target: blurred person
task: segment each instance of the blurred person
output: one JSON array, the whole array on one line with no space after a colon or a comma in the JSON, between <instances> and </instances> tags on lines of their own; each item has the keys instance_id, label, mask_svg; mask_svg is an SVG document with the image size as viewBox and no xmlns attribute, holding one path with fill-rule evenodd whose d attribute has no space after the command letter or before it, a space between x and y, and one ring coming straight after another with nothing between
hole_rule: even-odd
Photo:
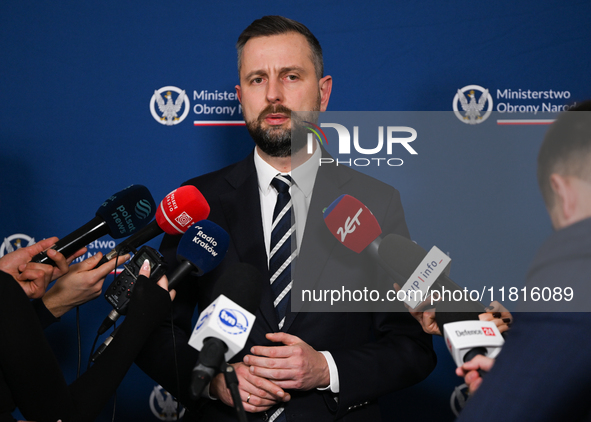
<instances>
[{"instance_id":1,"label":"blurred person","mask_svg":"<svg viewBox=\"0 0 591 422\"><path fill-rule=\"evenodd\" d=\"M105 278L109 273L129 259L129 255L116 257L95 269L102 256L101 251L81 262L68 267L72 261L86 253L86 248L81 249L66 260L62 254L51 248L57 241L57 236L41 241L27 247L20 248L0 258L0 270L11 274L23 288L28 297L32 299L32 304L39 318L44 329L53 323L59 321L60 317L70 310L100 296ZM56 266L32 262L29 261L36 255L46 250L50 258L55 262ZM47 290L48 285L55 279L54 285Z\"/></svg>"},{"instance_id":2,"label":"blurred person","mask_svg":"<svg viewBox=\"0 0 591 422\"><path fill-rule=\"evenodd\" d=\"M126 317L113 341L92 367L68 387L57 362L43 334L41 325L28 298L38 297L51 279L66 272L66 261L62 254L51 252L47 254L57 263L57 267L29 262L32 257L52 244L52 238L29 247L20 249L4 256L0 260L0 348L0 421L15 421L11 414L17 408L27 418L38 422L51 421L94 421L127 372L144 341L169 312L175 291L168 292L168 282L165 276L156 283L149 279L150 267L148 260L143 264ZM71 272L70 277L85 277L85 273Z\"/></svg>"},{"instance_id":3,"label":"blurred person","mask_svg":"<svg viewBox=\"0 0 591 422\"><path fill-rule=\"evenodd\" d=\"M591 324L591 313L587 312L590 303L591 245L591 101L586 101L559 116L549 129L538 154L538 181L554 231L539 250L528 272L526 284L527 288L572 288L573 294L572 300L539 303L528 300L520 303L513 327L500 354L496 360L479 356L457 369L456 374L464 377L473 395L460 415L459 421L524 421L591 420L591 360L587 357L591 344L586 332ZM482 378L478 374L477 369L491 371Z\"/></svg>"}]
</instances>

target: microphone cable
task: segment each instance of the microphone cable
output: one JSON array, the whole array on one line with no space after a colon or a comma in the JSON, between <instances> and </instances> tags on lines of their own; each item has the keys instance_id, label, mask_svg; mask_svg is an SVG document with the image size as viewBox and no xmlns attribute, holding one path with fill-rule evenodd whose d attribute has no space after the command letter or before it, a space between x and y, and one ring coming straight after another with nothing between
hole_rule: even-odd
<instances>
[{"instance_id":1,"label":"microphone cable","mask_svg":"<svg viewBox=\"0 0 591 422\"><path fill-rule=\"evenodd\" d=\"M77 305L76 308L76 325L77 335L78 357L76 377L77 378L81 377L80 376L81 362L82 355L81 346L81 341L80 320L80 312L79 305Z\"/></svg>"},{"instance_id":2,"label":"microphone cable","mask_svg":"<svg viewBox=\"0 0 591 422\"><path fill-rule=\"evenodd\" d=\"M174 363L175 371L175 376L177 391L180 395L181 388L180 390L180 381L178 364L177 353L176 342L176 338L174 330L174 324L173 320L174 314L173 310L174 302L172 307L171 305L171 332L173 348ZM179 400L176 400L177 404L176 419L178 422L180 419L180 404Z\"/></svg>"}]
</instances>

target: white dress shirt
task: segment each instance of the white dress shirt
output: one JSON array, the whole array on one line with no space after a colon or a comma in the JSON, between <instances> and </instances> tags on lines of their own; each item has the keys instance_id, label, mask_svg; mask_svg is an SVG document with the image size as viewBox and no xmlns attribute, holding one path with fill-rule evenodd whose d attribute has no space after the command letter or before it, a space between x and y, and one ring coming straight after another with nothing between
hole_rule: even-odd
<instances>
[{"instance_id":1,"label":"white dress shirt","mask_svg":"<svg viewBox=\"0 0 591 422\"><path fill-rule=\"evenodd\" d=\"M290 192L295 217L297 249L298 253L303 237L310 203L321 156L321 150L317 143L315 151L308 160L299 166L293 171L288 173L292 179L292 185ZM280 172L262 159L255 147L254 162L257 174L266 253L269 258L273 214L277 198L277 192L271 182ZM339 385L338 372L335 361L330 352L321 351L328 363L330 378L330 383L328 387L318 389L323 390L329 389L334 393L339 393Z\"/></svg>"}]
</instances>

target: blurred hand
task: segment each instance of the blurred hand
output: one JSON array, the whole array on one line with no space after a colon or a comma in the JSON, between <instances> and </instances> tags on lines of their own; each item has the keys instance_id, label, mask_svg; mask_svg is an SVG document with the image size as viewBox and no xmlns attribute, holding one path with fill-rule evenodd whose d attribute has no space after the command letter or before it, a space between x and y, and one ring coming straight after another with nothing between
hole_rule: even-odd
<instances>
[{"instance_id":1,"label":"blurred hand","mask_svg":"<svg viewBox=\"0 0 591 422\"><path fill-rule=\"evenodd\" d=\"M431 305L431 300L429 295L418 307L414 309L410 308L406 303L404 305L408 310L411 315L417 320L423 329L425 333L433 335L442 335L442 334L436 320L435 309L433 305ZM397 292L402 288L396 283L394 283L394 288ZM434 301L435 303L438 301Z\"/></svg>"},{"instance_id":2,"label":"blurred hand","mask_svg":"<svg viewBox=\"0 0 591 422\"><path fill-rule=\"evenodd\" d=\"M95 255L79 263L72 265L69 272L65 275L59 278L56 282L47 292L43 298L43 302L47 308L57 319L73 308L96 298L101 294L103 282L106 276L115 269L115 264L121 265L129 259L129 255L120 256L111 260L95 269L94 268L103 256L100 252Z\"/></svg>"},{"instance_id":3,"label":"blurred hand","mask_svg":"<svg viewBox=\"0 0 591 422\"><path fill-rule=\"evenodd\" d=\"M510 312L502 305L497 301L493 301L487 309L487 312L479 315L479 319L482 321L493 321L498 328L501 333L508 331L513 320Z\"/></svg>"},{"instance_id":4,"label":"blurred hand","mask_svg":"<svg viewBox=\"0 0 591 422\"><path fill-rule=\"evenodd\" d=\"M52 238L42 240L30 246L18 249L0 258L0 270L12 275L15 280L19 283L29 298L38 298L43 296L48 285L51 281L68 272L68 266L71 261L85 252L85 247L68 259L67 259L60 253L52 249L48 249L57 242L58 237L50 237ZM56 263L56 267L46 264L34 263L30 262L33 257L44 250L47 250L47 255Z\"/></svg>"},{"instance_id":5,"label":"blurred hand","mask_svg":"<svg viewBox=\"0 0 591 422\"><path fill-rule=\"evenodd\" d=\"M151 270L149 261L146 259L142 265L141 269L140 267L139 275L143 275L148 278L150 277ZM163 275L157 283L160 287L166 290L168 290L168 280L166 276L167 275ZM176 295L176 291L174 289L169 292L169 293L171 300L172 301L173 301Z\"/></svg>"},{"instance_id":6,"label":"blurred hand","mask_svg":"<svg viewBox=\"0 0 591 422\"><path fill-rule=\"evenodd\" d=\"M471 394L475 392L479 388L483 381L480 375L477 371L481 369L487 372L491 370L496 360L480 355L477 356L456 369L456 375L463 377L465 382L468 386Z\"/></svg>"}]
</instances>

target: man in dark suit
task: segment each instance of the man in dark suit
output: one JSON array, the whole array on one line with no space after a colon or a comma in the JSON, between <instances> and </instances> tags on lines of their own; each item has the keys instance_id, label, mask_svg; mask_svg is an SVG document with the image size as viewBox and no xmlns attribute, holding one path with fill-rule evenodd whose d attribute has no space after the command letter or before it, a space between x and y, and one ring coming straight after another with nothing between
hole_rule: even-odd
<instances>
[{"instance_id":1,"label":"man in dark suit","mask_svg":"<svg viewBox=\"0 0 591 422\"><path fill-rule=\"evenodd\" d=\"M587 101L560 116L547 132L538 157L538 181L555 231L540 248L528 273L526 286L528 293L527 301L521 303L514 317L515 321L497 361L480 356L458 368L457 374L464 377L473 394L460 416L459 421L524 421L591 420L591 363L588 352L591 348L591 340L587 333L591 322L591 210L591 101ZM528 292L543 292L551 292L550 300L542 299L534 302L535 297ZM482 379L476 371L480 368L491 372Z\"/></svg>"},{"instance_id":2,"label":"man in dark suit","mask_svg":"<svg viewBox=\"0 0 591 422\"><path fill-rule=\"evenodd\" d=\"M156 334L138 361L139 366L189 407L191 417L213 421L236 420L231 397L220 375L212 381L207 393L211 399L192 402L188 396L189 376L199 355L186 344L191 332L191 319L196 303L201 310L214 299L211 295L215 280L234 262L245 262L254 265L264 276L263 294L254 325L245 348L232 361L240 382L240 395L250 420L318 421L327 420L359 421L380 420L377 397L419 382L431 372L436 362L430 338L407 312L372 313L344 312L313 313L292 311L289 305L292 269L296 278L313 283L330 275L345 285L349 282L359 285L385 281L385 276L361 254L355 254L339 244L324 225L321 211L342 194L351 194L366 204L377 218L384 232L409 236L398 192L390 186L342 166L319 166L319 159L325 153L317 144L311 157L302 146L291 145L291 111L325 111L330 97L333 78L323 75L322 51L314 35L300 23L277 16L267 16L252 23L241 35L237 43L240 84L236 88L248 129L256 144L255 150L244 160L223 169L188 181L202 192L211 207L210 219L230 233L230 246L222 265L200 279L184 283L179 289L175 305L175 325L179 373L178 388L172 359L162 358L162 353L172 352L169 327ZM284 214L293 212L295 221L282 239L293 244L282 265L275 265L284 243L274 237ZM166 235L160 249L170 262L174 262L178 238ZM288 204L277 213L277 205L286 198ZM276 285L285 279L286 283L277 294ZM285 192L275 179L290 187Z\"/></svg>"}]
</instances>

